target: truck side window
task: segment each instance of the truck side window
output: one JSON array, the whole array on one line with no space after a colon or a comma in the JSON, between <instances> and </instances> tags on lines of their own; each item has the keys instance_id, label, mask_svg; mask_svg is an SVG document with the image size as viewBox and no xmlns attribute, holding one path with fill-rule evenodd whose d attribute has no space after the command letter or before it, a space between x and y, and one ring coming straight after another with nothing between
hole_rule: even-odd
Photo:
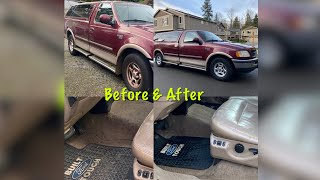
<instances>
[{"instance_id":1,"label":"truck side window","mask_svg":"<svg viewBox=\"0 0 320 180\"><path fill-rule=\"evenodd\" d=\"M86 18L88 19L90 15L93 8L93 5L87 4L89 5L77 5L77 6L73 8L72 13L71 17L72 16L75 17Z\"/></svg>"},{"instance_id":2,"label":"truck side window","mask_svg":"<svg viewBox=\"0 0 320 180\"><path fill-rule=\"evenodd\" d=\"M184 39L184 43L193 43L193 41L195 38L199 38L198 34L195 32L187 32Z\"/></svg>"},{"instance_id":3,"label":"truck side window","mask_svg":"<svg viewBox=\"0 0 320 180\"><path fill-rule=\"evenodd\" d=\"M69 16L67 17L72 16L74 7L73 5L68 11L66 14L66 16Z\"/></svg>"},{"instance_id":4,"label":"truck side window","mask_svg":"<svg viewBox=\"0 0 320 180\"><path fill-rule=\"evenodd\" d=\"M180 34L179 32L166 32L164 33L163 33L161 37L163 40L163 41L168 42L177 42Z\"/></svg>"},{"instance_id":5,"label":"truck side window","mask_svg":"<svg viewBox=\"0 0 320 180\"><path fill-rule=\"evenodd\" d=\"M104 3L100 5L99 9L95 18L95 22L100 22L100 15L105 14L106 14L112 17L113 19L113 13L112 9L111 4L107 3Z\"/></svg>"}]
</instances>

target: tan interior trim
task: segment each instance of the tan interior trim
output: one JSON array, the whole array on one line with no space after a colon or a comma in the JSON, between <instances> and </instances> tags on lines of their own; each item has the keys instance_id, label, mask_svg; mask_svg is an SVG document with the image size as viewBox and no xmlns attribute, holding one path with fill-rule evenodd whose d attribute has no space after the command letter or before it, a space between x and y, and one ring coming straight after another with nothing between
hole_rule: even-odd
<instances>
[{"instance_id":1,"label":"tan interior trim","mask_svg":"<svg viewBox=\"0 0 320 180\"><path fill-rule=\"evenodd\" d=\"M153 168L150 168L142 165L138 162L136 158L134 159L133 170L134 180L149 180L145 178L144 179L141 175L139 178L138 173L138 171L141 170L142 172L145 171L149 171L149 176L150 178L150 174L153 173ZM155 179L154 177L153 179Z\"/></svg>"},{"instance_id":2,"label":"tan interior trim","mask_svg":"<svg viewBox=\"0 0 320 180\"><path fill-rule=\"evenodd\" d=\"M210 139L210 149L211 155L212 157L222 159L240 164L241 164L254 167L258 167L258 153L257 155L253 155L249 150L249 148L253 148L258 149L258 145L241 142L223 138L215 136L216 135L211 134ZM238 143L242 144L245 148L245 149L243 153L239 153L235 152L234 148L237 143L238 145ZM225 142L226 143L225 147L217 146L213 144L213 140L220 140Z\"/></svg>"}]
</instances>

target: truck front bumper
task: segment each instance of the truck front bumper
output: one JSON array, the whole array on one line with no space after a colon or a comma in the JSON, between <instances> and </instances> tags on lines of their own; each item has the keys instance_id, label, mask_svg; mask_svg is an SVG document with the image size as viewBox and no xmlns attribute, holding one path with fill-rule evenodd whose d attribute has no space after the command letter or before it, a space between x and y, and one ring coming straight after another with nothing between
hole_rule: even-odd
<instances>
[{"instance_id":1,"label":"truck front bumper","mask_svg":"<svg viewBox=\"0 0 320 180\"><path fill-rule=\"evenodd\" d=\"M252 71L257 68L258 68L258 58L254 58L252 59L245 60L237 59L232 59L232 61L234 65L236 70L242 72L248 72Z\"/></svg>"}]
</instances>

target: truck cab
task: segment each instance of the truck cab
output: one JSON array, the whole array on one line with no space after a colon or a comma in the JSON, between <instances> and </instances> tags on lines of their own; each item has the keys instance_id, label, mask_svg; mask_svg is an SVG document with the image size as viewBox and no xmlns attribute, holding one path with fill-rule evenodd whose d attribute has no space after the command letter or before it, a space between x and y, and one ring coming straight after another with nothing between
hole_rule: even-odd
<instances>
[{"instance_id":1,"label":"truck cab","mask_svg":"<svg viewBox=\"0 0 320 180\"><path fill-rule=\"evenodd\" d=\"M154 53L155 57L155 64L160 67L167 63L207 71L216 79L223 81L227 81L231 80L236 72L250 72L254 70L258 67L258 60L256 48L245 45L227 42L223 40L216 35L210 32L197 30L186 30L184 31L178 31L164 32L156 34L154 38L155 45L155 49Z\"/></svg>"},{"instance_id":2,"label":"truck cab","mask_svg":"<svg viewBox=\"0 0 320 180\"><path fill-rule=\"evenodd\" d=\"M68 40L68 46L69 52L73 55L77 55L81 53L118 75L122 74L126 86L133 91L143 91L152 89L152 85L153 75L150 63L154 49L153 42L153 8L149 6L141 4L125 2L115 2L104 1L102 2L82 3L72 7L67 13L65 19L65 33Z\"/></svg>"}]
</instances>

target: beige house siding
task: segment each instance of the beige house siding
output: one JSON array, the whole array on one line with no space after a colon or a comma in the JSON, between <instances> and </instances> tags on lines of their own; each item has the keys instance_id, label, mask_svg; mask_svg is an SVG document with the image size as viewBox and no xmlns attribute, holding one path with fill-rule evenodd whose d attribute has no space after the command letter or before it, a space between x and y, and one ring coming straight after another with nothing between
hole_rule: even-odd
<instances>
[{"instance_id":1,"label":"beige house siding","mask_svg":"<svg viewBox=\"0 0 320 180\"><path fill-rule=\"evenodd\" d=\"M184 29L193 30L191 29L196 30L201 30L213 32L215 33L217 29L217 25L216 24L205 21L190 17L187 16L185 19L186 19L186 28Z\"/></svg>"},{"instance_id":2,"label":"beige house siding","mask_svg":"<svg viewBox=\"0 0 320 180\"><path fill-rule=\"evenodd\" d=\"M154 17L157 22L155 25L155 29L154 27L155 32L168 31L183 29L190 30L202 30L212 32L221 37L225 37L225 30L221 24L213 23L214 22L209 22L185 13L172 9L168 8L170 9L162 10L158 10ZM162 24L162 19L165 17L169 17L169 26L165 28ZM180 17L181 19L181 24L180 21Z\"/></svg>"},{"instance_id":3,"label":"beige house siding","mask_svg":"<svg viewBox=\"0 0 320 180\"><path fill-rule=\"evenodd\" d=\"M242 37L252 37L254 33L255 38L256 37L258 37L258 28L254 27L250 27L252 28L248 28L241 30L241 33Z\"/></svg>"},{"instance_id":4,"label":"beige house siding","mask_svg":"<svg viewBox=\"0 0 320 180\"><path fill-rule=\"evenodd\" d=\"M162 16L158 16L153 19L157 21L157 22L155 26L154 27L155 32L166 31L170 31L174 30L174 20L173 22L174 16L172 15L167 14L167 15ZM164 19L165 19L168 18L168 26L164 26L163 23Z\"/></svg>"},{"instance_id":5,"label":"beige house siding","mask_svg":"<svg viewBox=\"0 0 320 180\"><path fill-rule=\"evenodd\" d=\"M253 27L249 27L241 30L242 39L247 40L245 41L251 42L258 43L258 28L256 27L251 26Z\"/></svg>"},{"instance_id":6,"label":"beige house siding","mask_svg":"<svg viewBox=\"0 0 320 180\"><path fill-rule=\"evenodd\" d=\"M173 29L178 29L179 27L178 20L179 20L177 16L174 16L173 19Z\"/></svg>"},{"instance_id":7,"label":"beige house siding","mask_svg":"<svg viewBox=\"0 0 320 180\"><path fill-rule=\"evenodd\" d=\"M177 17L178 20L177 21L179 30L180 29L185 29L185 15L181 15ZM181 24L180 21L180 17L181 19Z\"/></svg>"}]
</instances>

